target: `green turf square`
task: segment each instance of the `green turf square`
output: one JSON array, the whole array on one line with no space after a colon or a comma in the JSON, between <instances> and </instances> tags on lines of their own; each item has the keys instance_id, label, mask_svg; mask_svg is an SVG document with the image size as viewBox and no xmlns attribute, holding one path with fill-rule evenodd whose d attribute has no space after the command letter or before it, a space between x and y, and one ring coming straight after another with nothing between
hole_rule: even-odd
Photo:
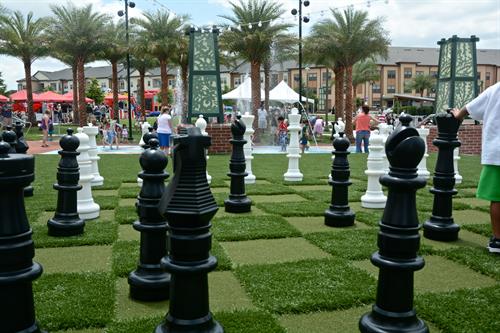
<instances>
[{"instance_id":1,"label":"green turf square","mask_svg":"<svg viewBox=\"0 0 500 333\"><path fill-rule=\"evenodd\" d=\"M469 289L437 294L431 293L423 295L418 295L416 299L416 305L418 314L425 319L429 318L445 332L472 332L491 333L498 332L500 327L500 318L498 315L498 309L500 305L500 288L494 287L479 289Z\"/></svg>"},{"instance_id":2,"label":"green turf square","mask_svg":"<svg viewBox=\"0 0 500 333\"><path fill-rule=\"evenodd\" d=\"M431 240L424 237L421 237L422 244L429 245L436 250L441 250L452 249L460 247L485 247L488 242L488 238L470 231L461 229L459 232L459 238L457 241L449 242L443 242Z\"/></svg>"},{"instance_id":3,"label":"green turf square","mask_svg":"<svg viewBox=\"0 0 500 333\"><path fill-rule=\"evenodd\" d=\"M94 195L94 201L99 205L101 210L114 210L118 204L119 198L116 196L100 196Z\"/></svg>"},{"instance_id":4,"label":"green turf square","mask_svg":"<svg viewBox=\"0 0 500 333\"><path fill-rule=\"evenodd\" d=\"M53 237L48 235L48 230L46 225L36 224L32 226L33 232L33 240L37 248L54 247L82 246L87 245L111 245L117 238L117 232L118 224L114 222L96 220L86 221L84 232L82 235L63 237Z\"/></svg>"},{"instance_id":5,"label":"green turf square","mask_svg":"<svg viewBox=\"0 0 500 333\"><path fill-rule=\"evenodd\" d=\"M325 259L319 260L311 259L290 263L283 263L271 265L250 265L237 268L236 274L255 304L265 309L278 313L304 313L314 311L325 311L352 307L373 301L375 293L375 280L368 274L356 268L349 266L346 261L337 259Z\"/></svg>"},{"instance_id":6,"label":"green turf square","mask_svg":"<svg viewBox=\"0 0 500 333\"><path fill-rule=\"evenodd\" d=\"M223 193L228 195L230 190L228 187L214 187L216 188L211 188L211 192L214 194Z\"/></svg>"},{"instance_id":7,"label":"green turf square","mask_svg":"<svg viewBox=\"0 0 500 333\"><path fill-rule=\"evenodd\" d=\"M306 199L301 196L297 194L282 194L280 195L254 195L251 197L252 201L256 203L273 202L289 202L287 203L296 202L307 201Z\"/></svg>"},{"instance_id":8,"label":"green turf square","mask_svg":"<svg viewBox=\"0 0 500 333\"><path fill-rule=\"evenodd\" d=\"M248 195L270 195L285 194L296 193L293 189L288 186L283 185L279 184L248 184L250 185L246 185L246 191Z\"/></svg>"},{"instance_id":9,"label":"green turf square","mask_svg":"<svg viewBox=\"0 0 500 333\"><path fill-rule=\"evenodd\" d=\"M457 198L475 198L476 196L477 188L459 188L458 191Z\"/></svg>"},{"instance_id":10,"label":"green turf square","mask_svg":"<svg viewBox=\"0 0 500 333\"><path fill-rule=\"evenodd\" d=\"M465 266L456 263L439 256L424 256L426 264L423 269L415 273L415 289L418 293L450 291L465 288L476 288L487 287L495 285L495 280L491 278L478 273ZM371 273L374 277L378 276L379 269L368 260L352 263L357 267L363 269Z\"/></svg>"},{"instance_id":11,"label":"green turf square","mask_svg":"<svg viewBox=\"0 0 500 333\"><path fill-rule=\"evenodd\" d=\"M131 224L138 219L138 214L137 216L136 208L133 206L128 206L122 207L120 206L115 209L115 218L118 223L123 224Z\"/></svg>"},{"instance_id":12,"label":"green turf square","mask_svg":"<svg viewBox=\"0 0 500 333\"><path fill-rule=\"evenodd\" d=\"M460 225L465 224L481 224L488 223L490 222L490 218L489 214L486 213L481 211L473 210L458 210L453 212L453 217L456 223Z\"/></svg>"},{"instance_id":13,"label":"green turf square","mask_svg":"<svg viewBox=\"0 0 500 333\"><path fill-rule=\"evenodd\" d=\"M47 222L50 218L54 217L54 211L45 211L40 213L36 221L30 221L31 225L33 225L33 226L37 224L40 225L45 225L46 227Z\"/></svg>"},{"instance_id":14,"label":"green turf square","mask_svg":"<svg viewBox=\"0 0 500 333\"><path fill-rule=\"evenodd\" d=\"M119 200L119 206L122 207L128 207L126 206L134 207L135 210L135 205L137 201L137 199L135 198L127 198L123 199L123 198Z\"/></svg>"},{"instance_id":15,"label":"green turf square","mask_svg":"<svg viewBox=\"0 0 500 333\"><path fill-rule=\"evenodd\" d=\"M60 273L67 273L90 272L102 271L105 272L110 271L111 255L111 246L80 246L76 247L66 247L37 249L35 253L35 261L39 262L44 268L45 274Z\"/></svg>"},{"instance_id":16,"label":"green turf square","mask_svg":"<svg viewBox=\"0 0 500 333\"><path fill-rule=\"evenodd\" d=\"M136 231L133 227L132 225L119 225L118 230L118 239L124 241L139 241L140 239L140 232Z\"/></svg>"},{"instance_id":17,"label":"green turf square","mask_svg":"<svg viewBox=\"0 0 500 333\"><path fill-rule=\"evenodd\" d=\"M141 190L141 189L138 185L131 187L124 187L122 186L118 191L118 196L122 198L131 198L136 199L139 194Z\"/></svg>"},{"instance_id":18,"label":"green turf square","mask_svg":"<svg viewBox=\"0 0 500 333\"><path fill-rule=\"evenodd\" d=\"M486 223L482 224L465 224L461 225L462 231L467 230L472 232L489 238L492 234L492 227L490 223Z\"/></svg>"},{"instance_id":19,"label":"green turf square","mask_svg":"<svg viewBox=\"0 0 500 333\"><path fill-rule=\"evenodd\" d=\"M303 260L304 259L311 259L326 258L330 256L318 248L312 245L303 238L283 238L285 239L259 240L255 240L236 242L220 242L221 246L226 250L232 262L238 265L248 265L255 264L276 263Z\"/></svg>"},{"instance_id":20,"label":"green turf square","mask_svg":"<svg viewBox=\"0 0 500 333\"><path fill-rule=\"evenodd\" d=\"M262 216L242 216L217 218L212 220L212 231L215 237L220 241L231 241L246 240L264 238L268 239L300 236L300 233L286 221L283 217L276 215L266 215Z\"/></svg>"},{"instance_id":21,"label":"green turf square","mask_svg":"<svg viewBox=\"0 0 500 333\"><path fill-rule=\"evenodd\" d=\"M352 229L341 232L331 233L314 233L303 236L309 241L334 257L337 257L352 260L369 259L374 252L378 250L377 243L377 229L354 230Z\"/></svg>"},{"instance_id":22,"label":"green turf square","mask_svg":"<svg viewBox=\"0 0 500 333\"><path fill-rule=\"evenodd\" d=\"M325 185L300 185L290 186L291 188L300 194L301 192L318 191L331 191L331 186L327 184L323 184Z\"/></svg>"},{"instance_id":23,"label":"green turf square","mask_svg":"<svg viewBox=\"0 0 500 333\"><path fill-rule=\"evenodd\" d=\"M361 222L356 222L353 226L349 227L341 228L335 228L324 225L324 217L289 217L285 219L303 234L313 233L318 232L340 232L344 230L359 229L365 229L369 227Z\"/></svg>"},{"instance_id":24,"label":"green turf square","mask_svg":"<svg viewBox=\"0 0 500 333\"><path fill-rule=\"evenodd\" d=\"M139 192L140 188L136 182L122 182L120 188L137 188Z\"/></svg>"},{"instance_id":25,"label":"green turf square","mask_svg":"<svg viewBox=\"0 0 500 333\"><path fill-rule=\"evenodd\" d=\"M300 216L323 216L325 211L329 205L324 202L318 202L308 201L306 202L302 202L298 204L292 205L286 202L276 203L271 203L269 202L256 204L258 208L260 208L264 211L270 214L278 214L285 217Z\"/></svg>"},{"instance_id":26,"label":"green turf square","mask_svg":"<svg viewBox=\"0 0 500 333\"><path fill-rule=\"evenodd\" d=\"M490 202L482 199L476 198L455 198L453 199L454 205L454 209L456 209L456 207L455 203L466 205L470 207L476 208L479 207L485 208L489 208L490 204Z\"/></svg>"},{"instance_id":27,"label":"green turf square","mask_svg":"<svg viewBox=\"0 0 500 333\"><path fill-rule=\"evenodd\" d=\"M300 185L304 185L304 186L309 185L327 185L328 187L328 180L326 175L324 178L320 178L312 177L305 176L301 182L300 181ZM292 185L299 186L299 184L296 183L298 182L294 182L282 180L282 183L286 185Z\"/></svg>"},{"instance_id":28,"label":"green turf square","mask_svg":"<svg viewBox=\"0 0 500 333\"><path fill-rule=\"evenodd\" d=\"M105 333L105 332L104 328L96 328L94 329L73 330L68 330L54 332L57 333Z\"/></svg>"},{"instance_id":29,"label":"green turf square","mask_svg":"<svg viewBox=\"0 0 500 333\"><path fill-rule=\"evenodd\" d=\"M95 196L118 196L118 190L107 190L93 189L93 191L92 191Z\"/></svg>"},{"instance_id":30,"label":"green turf square","mask_svg":"<svg viewBox=\"0 0 500 333\"><path fill-rule=\"evenodd\" d=\"M100 213L98 220L99 221L114 221L115 219L115 214L114 210L101 210Z\"/></svg>"},{"instance_id":31,"label":"green turf square","mask_svg":"<svg viewBox=\"0 0 500 333\"><path fill-rule=\"evenodd\" d=\"M267 213L255 206L252 206L250 212L246 213L240 213L238 214L225 212L224 207L220 207L215 216L215 218L226 217L248 216L259 216L267 214Z\"/></svg>"},{"instance_id":32,"label":"green turf square","mask_svg":"<svg viewBox=\"0 0 500 333\"><path fill-rule=\"evenodd\" d=\"M97 272L91 273L71 273L42 275L42 277L35 281L34 286L35 305L37 318L40 323L42 328L51 331L74 328L79 329L94 327L103 327L111 321L113 314L115 293L114 295L114 281L110 274Z\"/></svg>"},{"instance_id":33,"label":"green turf square","mask_svg":"<svg viewBox=\"0 0 500 333\"><path fill-rule=\"evenodd\" d=\"M331 189L327 190L305 191L300 191L299 194L303 197L308 199L309 200L317 202L331 203L332 190ZM350 203L353 202L360 201L361 197L364 193L358 191L352 190L351 189L348 193L348 199Z\"/></svg>"},{"instance_id":34,"label":"green turf square","mask_svg":"<svg viewBox=\"0 0 500 333\"><path fill-rule=\"evenodd\" d=\"M467 266L474 270L494 278L498 281L500 281L500 255L489 253L486 248L462 247L463 248L451 249L439 252L439 254L449 259Z\"/></svg>"}]
</instances>

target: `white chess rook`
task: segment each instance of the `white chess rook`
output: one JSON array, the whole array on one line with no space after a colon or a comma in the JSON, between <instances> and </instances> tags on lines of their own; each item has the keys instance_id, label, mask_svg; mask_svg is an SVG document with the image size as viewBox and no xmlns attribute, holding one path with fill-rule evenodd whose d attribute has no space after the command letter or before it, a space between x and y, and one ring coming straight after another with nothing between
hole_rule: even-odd
<instances>
[{"instance_id":1,"label":"white chess rook","mask_svg":"<svg viewBox=\"0 0 500 333\"><path fill-rule=\"evenodd\" d=\"M80 217L85 220L94 219L99 217L100 209L99 205L94 202L92 195L91 183L94 176L92 172L92 163L88 152L90 148L89 145L89 136L83 132L83 128L79 127L76 135L80 142L80 144L77 150L80 154L77 159L80 170L79 184L83 187L81 190L77 192L77 211Z\"/></svg>"},{"instance_id":2,"label":"white chess rook","mask_svg":"<svg viewBox=\"0 0 500 333\"><path fill-rule=\"evenodd\" d=\"M455 180L456 185L457 184L461 184L463 179L463 178L459 173L458 165L458 161L461 159L459 155L459 149L458 147L454 149L453 157L454 161Z\"/></svg>"},{"instance_id":3,"label":"white chess rook","mask_svg":"<svg viewBox=\"0 0 500 333\"><path fill-rule=\"evenodd\" d=\"M199 128L201 132L202 135L207 136L208 136L208 133L206 131L207 123L203 116L204 115L199 115L199 116L195 123L195 126ZM212 183L211 182L212 177L208 174L208 171L206 171L206 175L208 184ZM205 156L208 164L209 157L208 154L208 150L205 150Z\"/></svg>"},{"instance_id":4,"label":"white chess rook","mask_svg":"<svg viewBox=\"0 0 500 333\"><path fill-rule=\"evenodd\" d=\"M361 198L361 206L367 208L385 208L387 198L384 194L379 179L381 175L385 174L384 165L384 156L383 137L375 131L370 137L369 150L369 154L367 160L367 170L364 171L368 178L367 185L367 191Z\"/></svg>"},{"instance_id":5,"label":"white chess rook","mask_svg":"<svg viewBox=\"0 0 500 333\"><path fill-rule=\"evenodd\" d=\"M417 172L420 177L424 177L425 179L429 179L430 177L430 173L427 168L427 159L429 156L428 154L427 137L429 133L429 129L428 129L423 126L421 128L417 128L417 130L420 136L423 140L425 144L425 151L422 159L418 166L418 170Z\"/></svg>"},{"instance_id":6,"label":"white chess rook","mask_svg":"<svg viewBox=\"0 0 500 333\"><path fill-rule=\"evenodd\" d=\"M248 142L244 146L244 152L246 164L246 172L249 174L245 178L245 184L254 184L256 181L256 176L252 172L252 161L254 157L252 155L252 140L251 135L255 132L253 128L253 123L255 116L251 115L247 112L241 117L246 126L246 129L244 135L244 139Z\"/></svg>"},{"instance_id":7,"label":"white chess rook","mask_svg":"<svg viewBox=\"0 0 500 333\"><path fill-rule=\"evenodd\" d=\"M291 113L288 117L289 119L289 125L288 129L290 133L290 142L288 146L288 152L287 156L289 160L288 170L284 175L285 181L303 181L303 175L300 171L299 166L299 159L301 158L299 144L299 136L298 134L301 129L300 124L301 115L298 113L298 108L292 108Z\"/></svg>"},{"instance_id":8,"label":"white chess rook","mask_svg":"<svg viewBox=\"0 0 500 333\"><path fill-rule=\"evenodd\" d=\"M91 182L91 187L103 185L104 178L100 175L99 170L98 162L100 158L97 151L96 137L98 133L98 127L94 126L90 123L88 125L83 127L83 132L88 135L89 139L89 146L90 148L88 152L92 165L92 174L95 176Z\"/></svg>"}]
</instances>

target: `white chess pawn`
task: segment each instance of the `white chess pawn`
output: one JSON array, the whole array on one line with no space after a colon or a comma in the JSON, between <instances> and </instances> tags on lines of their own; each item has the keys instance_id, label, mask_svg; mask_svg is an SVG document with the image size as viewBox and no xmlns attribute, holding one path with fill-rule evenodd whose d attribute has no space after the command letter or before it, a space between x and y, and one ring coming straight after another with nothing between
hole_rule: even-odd
<instances>
[{"instance_id":1,"label":"white chess pawn","mask_svg":"<svg viewBox=\"0 0 500 333\"><path fill-rule=\"evenodd\" d=\"M149 127L151 127L149 123L146 120L145 122L141 124L141 133L142 131L141 138L139 144L142 148L143 147L145 143L144 144L143 136L147 133L149 132Z\"/></svg>"},{"instance_id":2,"label":"white chess pawn","mask_svg":"<svg viewBox=\"0 0 500 333\"><path fill-rule=\"evenodd\" d=\"M246 144L244 146L244 151L246 166L246 171L248 175L245 178L245 184L254 184L256 181L256 176L252 172L252 161L254 157L252 155L252 136L255 131L254 131L253 127L253 123L255 116L249 114L249 112L245 112L245 114L241 116L242 121L246 124L246 129L244 135L244 139L246 140Z\"/></svg>"},{"instance_id":3,"label":"white chess pawn","mask_svg":"<svg viewBox=\"0 0 500 333\"><path fill-rule=\"evenodd\" d=\"M417 172L420 177L424 177L425 179L429 179L430 177L430 173L427 168L428 149L427 142L427 137L430 131L429 130L423 126L419 127L421 128L417 128L417 130L420 136L423 140L425 144L425 151L421 161L418 166L418 168Z\"/></svg>"},{"instance_id":4,"label":"white chess pawn","mask_svg":"<svg viewBox=\"0 0 500 333\"><path fill-rule=\"evenodd\" d=\"M379 134L382 136L383 140L382 144L383 148L383 161L385 173L388 173L389 169L389 163L386 155L385 148L385 144L389 135L390 130L392 133L392 125L388 125L385 123L380 123L379 126Z\"/></svg>"},{"instance_id":5,"label":"white chess pawn","mask_svg":"<svg viewBox=\"0 0 500 333\"><path fill-rule=\"evenodd\" d=\"M95 203L92 196L91 183L94 177L92 170L92 163L88 152L90 148L89 145L89 136L83 132L83 128L80 127L75 135L80 140L80 144L77 150L80 153L77 157L78 164L80 171L79 184L83 188L77 192L77 211L80 217L85 220L99 218L100 209L99 205Z\"/></svg>"},{"instance_id":6,"label":"white chess pawn","mask_svg":"<svg viewBox=\"0 0 500 333\"><path fill-rule=\"evenodd\" d=\"M368 178L367 185L367 191L361 198L361 206L367 208L384 208L386 203L387 198L384 194L379 179L381 175L385 174L384 157L383 137L379 135L378 131L374 131L373 135L371 135L369 145L369 154L367 160L367 170L364 171Z\"/></svg>"},{"instance_id":7,"label":"white chess pawn","mask_svg":"<svg viewBox=\"0 0 500 333\"><path fill-rule=\"evenodd\" d=\"M199 115L199 116L195 123L195 126L199 128L201 132L202 135L207 136L208 136L208 133L206 131L207 123L203 116L204 115ZM211 182L212 177L208 174L208 170L206 173L206 175L208 184L212 183ZM208 163L209 158L208 154L208 150L206 150L205 156Z\"/></svg>"},{"instance_id":8,"label":"white chess pawn","mask_svg":"<svg viewBox=\"0 0 500 333\"><path fill-rule=\"evenodd\" d=\"M461 184L463 179L463 178L459 173L458 165L458 161L461 159L459 153L459 149L458 147L454 149L453 156L454 163L455 179L455 183L457 184Z\"/></svg>"},{"instance_id":9,"label":"white chess pawn","mask_svg":"<svg viewBox=\"0 0 500 333\"><path fill-rule=\"evenodd\" d=\"M287 149L288 153L287 156L289 160L288 170L284 175L285 181L303 181L303 175L300 171L299 166L299 159L301 158L299 144L299 136L298 134L301 129L300 122L301 116L298 112L298 108L292 108L291 113L288 115L289 121L288 131L290 132L290 142Z\"/></svg>"},{"instance_id":10,"label":"white chess pawn","mask_svg":"<svg viewBox=\"0 0 500 333\"><path fill-rule=\"evenodd\" d=\"M99 171L98 162L101 159L98 155L97 148L96 137L98 133L98 127L94 126L90 123L88 125L83 127L83 132L88 135L89 139L89 146L90 148L88 152L92 165L92 172L94 177L91 183L91 187L103 185L104 178L100 175Z\"/></svg>"}]
</instances>

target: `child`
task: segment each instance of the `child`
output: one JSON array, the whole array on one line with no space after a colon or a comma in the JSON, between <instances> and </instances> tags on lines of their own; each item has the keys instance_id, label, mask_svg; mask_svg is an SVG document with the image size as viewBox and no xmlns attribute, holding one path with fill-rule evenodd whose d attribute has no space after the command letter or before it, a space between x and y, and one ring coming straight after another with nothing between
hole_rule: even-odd
<instances>
[{"instance_id":1,"label":"child","mask_svg":"<svg viewBox=\"0 0 500 333\"><path fill-rule=\"evenodd\" d=\"M287 127L288 127L284 120L284 117L280 116L278 119L278 127L277 131L278 137L278 141L281 148L281 151L284 152L286 151L287 139L287 131L288 133Z\"/></svg>"},{"instance_id":2,"label":"child","mask_svg":"<svg viewBox=\"0 0 500 333\"><path fill-rule=\"evenodd\" d=\"M301 131L300 146L301 151L303 154L306 149L307 151L309 147L308 144L308 139L307 135L308 131L308 121L309 120L305 119L303 121L303 126Z\"/></svg>"},{"instance_id":3,"label":"child","mask_svg":"<svg viewBox=\"0 0 500 333\"><path fill-rule=\"evenodd\" d=\"M125 124L123 124L122 133L121 132L122 138L122 143L126 143L126 144L130 143L128 141L128 132L127 125Z\"/></svg>"},{"instance_id":4,"label":"child","mask_svg":"<svg viewBox=\"0 0 500 333\"><path fill-rule=\"evenodd\" d=\"M101 123L102 141L102 146L105 147L108 143L107 138L107 134L109 126L108 122L106 118L103 118L102 125Z\"/></svg>"},{"instance_id":5,"label":"child","mask_svg":"<svg viewBox=\"0 0 500 333\"><path fill-rule=\"evenodd\" d=\"M490 87L460 110L456 109L452 110L454 117L461 121L466 115L470 115L474 120L483 120L482 141L481 163L483 167L481 173L476 195L478 198L490 201L490 216L493 236L491 238L487 247L490 253L500 253L500 152L500 132L498 129L500 126L500 81L494 85Z\"/></svg>"}]
</instances>

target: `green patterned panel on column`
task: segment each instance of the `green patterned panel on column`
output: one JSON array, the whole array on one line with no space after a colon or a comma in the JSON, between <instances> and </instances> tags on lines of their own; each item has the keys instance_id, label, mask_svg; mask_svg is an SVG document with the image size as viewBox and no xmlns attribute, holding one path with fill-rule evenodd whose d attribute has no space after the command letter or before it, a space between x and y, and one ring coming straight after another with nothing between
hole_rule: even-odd
<instances>
[{"instance_id":1,"label":"green patterned panel on column","mask_svg":"<svg viewBox=\"0 0 500 333\"><path fill-rule=\"evenodd\" d=\"M189 68L189 93L188 122L191 122L192 117L198 117L201 113L205 118L212 117L217 117L219 123L223 121L223 113L221 93L219 58L218 44L217 40L218 30L210 28L200 30L191 29L189 33L190 37Z\"/></svg>"},{"instance_id":2,"label":"green patterned panel on column","mask_svg":"<svg viewBox=\"0 0 500 333\"><path fill-rule=\"evenodd\" d=\"M476 42L480 39L472 35L470 38L460 38L453 36L447 40L443 39L437 43L440 45L438 77L436 92L435 113L446 112L447 109L455 107L461 108L478 95L477 73Z\"/></svg>"}]
</instances>

